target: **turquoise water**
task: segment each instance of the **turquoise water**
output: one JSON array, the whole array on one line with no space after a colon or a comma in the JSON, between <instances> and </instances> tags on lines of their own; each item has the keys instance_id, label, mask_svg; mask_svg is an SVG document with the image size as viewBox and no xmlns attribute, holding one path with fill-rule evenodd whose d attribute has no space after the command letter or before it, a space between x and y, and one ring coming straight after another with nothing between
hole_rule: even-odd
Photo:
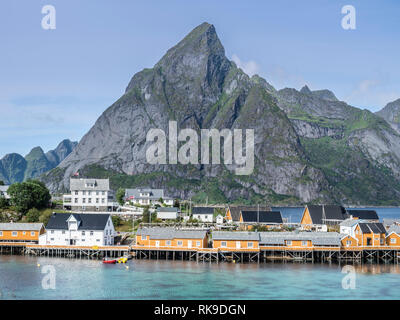
<instances>
[{"instance_id":1,"label":"turquoise water","mask_svg":"<svg viewBox=\"0 0 400 320\"><path fill-rule=\"evenodd\" d=\"M170 299L336 299L400 299L400 267L396 265L370 265L356 266L355 289L342 289L342 278L347 275L341 272L343 265L291 263L233 264L223 263L217 264L175 261L131 260L128 264L104 265L99 261L89 260L71 260L63 258L47 258L20 256L0 256L0 290L2 299ZM40 272L45 265L52 265L55 269L55 289L42 289L42 282L45 275Z\"/></svg>"}]
</instances>

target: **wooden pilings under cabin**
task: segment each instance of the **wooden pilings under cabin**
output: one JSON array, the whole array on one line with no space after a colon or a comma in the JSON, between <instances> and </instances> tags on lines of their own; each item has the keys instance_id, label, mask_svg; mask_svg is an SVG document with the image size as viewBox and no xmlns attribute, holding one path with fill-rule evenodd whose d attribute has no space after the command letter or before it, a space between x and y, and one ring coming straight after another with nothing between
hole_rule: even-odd
<instances>
[{"instance_id":1,"label":"wooden pilings under cabin","mask_svg":"<svg viewBox=\"0 0 400 320\"><path fill-rule=\"evenodd\" d=\"M400 261L400 250L341 250L337 249L327 250L291 250L285 249L277 250L237 251L230 251L214 249L183 250L185 249L173 250L169 249L139 248L137 246L131 248L131 254L137 259L173 260L180 261L212 262L257 263L280 262L308 262L313 263L352 262L361 263L365 262L382 263L391 263L398 264Z\"/></svg>"},{"instance_id":2,"label":"wooden pilings under cabin","mask_svg":"<svg viewBox=\"0 0 400 320\"><path fill-rule=\"evenodd\" d=\"M129 246L98 246L92 247L70 246L47 246L24 243L0 243L0 254L6 254L25 255L49 257L58 257L82 259L93 259L116 258L129 255Z\"/></svg>"}]
</instances>

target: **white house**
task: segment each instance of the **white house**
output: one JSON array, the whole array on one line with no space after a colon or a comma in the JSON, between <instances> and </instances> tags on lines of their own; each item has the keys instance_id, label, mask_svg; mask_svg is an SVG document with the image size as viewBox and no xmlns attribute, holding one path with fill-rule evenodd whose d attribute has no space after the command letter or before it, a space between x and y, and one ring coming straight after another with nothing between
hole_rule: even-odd
<instances>
[{"instance_id":1,"label":"white house","mask_svg":"<svg viewBox=\"0 0 400 320\"><path fill-rule=\"evenodd\" d=\"M354 238L355 238L355 230L358 224L359 223L364 221L362 220L354 219L350 218L352 219L347 219L340 223L340 233L349 235Z\"/></svg>"},{"instance_id":2,"label":"white house","mask_svg":"<svg viewBox=\"0 0 400 320\"><path fill-rule=\"evenodd\" d=\"M9 185L3 185L1 186L0 187L0 197L3 197L7 199L10 199L10 197L7 192L7 191L9 187Z\"/></svg>"},{"instance_id":3,"label":"white house","mask_svg":"<svg viewBox=\"0 0 400 320\"><path fill-rule=\"evenodd\" d=\"M219 224L223 224L224 222L224 218L223 216L219 214L220 215L217 215L216 219L216 223Z\"/></svg>"},{"instance_id":4,"label":"white house","mask_svg":"<svg viewBox=\"0 0 400 320\"><path fill-rule=\"evenodd\" d=\"M96 213L90 214L75 214L53 213L46 227L46 233L41 235L39 238L39 245L66 245L89 246L106 246L114 244L115 231L111 217L109 214L100 214Z\"/></svg>"},{"instance_id":5,"label":"white house","mask_svg":"<svg viewBox=\"0 0 400 320\"><path fill-rule=\"evenodd\" d=\"M202 222L213 223L214 213L214 208L212 207L196 207L192 208L192 213L193 219L195 219Z\"/></svg>"},{"instance_id":6,"label":"white house","mask_svg":"<svg viewBox=\"0 0 400 320\"><path fill-rule=\"evenodd\" d=\"M110 189L109 183L109 179L78 179L70 178L70 189L71 193L63 195L63 205L64 209L76 211L111 211L115 205L113 201L113 193Z\"/></svg>"},{"instance_id":7,"label":"white house","mask_svg":"<svg viewBox=\"0 0 400 320\"><path fill-rule=\"evenodd\" d=\"M163 220L173 220L177 219L180 215L180 213L179 208L175 207L159 207L157 210L157 218Z\"/></svg>"},{"instance_id":8,"label":"white house","mask_svg":"<svg viewBox=\"0 0 400 320\"><path fill-rule=\"evenodd\" d=\"M174 199L164 195L164 190L162 189L140 188L135 189L125 189L125 200L134 204L139 205L153 205L157 204L161 205L160 199L162 199L164 204L170 206L174 205Z\"/></svg>"}]
</instances>

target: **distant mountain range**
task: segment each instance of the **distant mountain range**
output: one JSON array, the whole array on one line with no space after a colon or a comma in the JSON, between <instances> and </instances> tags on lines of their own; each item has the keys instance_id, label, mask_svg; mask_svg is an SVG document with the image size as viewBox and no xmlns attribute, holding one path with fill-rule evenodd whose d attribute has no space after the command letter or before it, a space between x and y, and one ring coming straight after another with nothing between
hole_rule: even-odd
<instances>
[{"instance_id":1,"label":"distant mountain range","mask_svg":"<svg viewBox=\"0 0 400 320\"><path fill-rule=\"evenodd\" d=\"M42 174L58 166L73 150L77 146L78 142L71 142L70 140L66 139L59 144L56 149L44 153L41 147L35 147L24 157L16 153L6 154L0 161L0 180L7 184L11 184L17 182L21 182L30 178L37 178Z\"/></svg>"},{"instance_id":2,"label":"distant mountain range","mask_svg":"<svg viewBox=\"0 0 400 320\"><path fill-rule=\"evenodd\" d=\"M110 177L113 188L147 185L166 189L169 196L190 199L196 201L283 204L328 203L340 203L350 205L400 205L400 105L399 100L389 104L377 114L351 106L340 100L329 90L312 91L305 85L300 91L288 88L277 90L264 79L256 75L250 77L225 56L225 51L212 25L203 23L167 52L153 68L143 70L134 75L121 98L106 110L67 158L41 178L53 192L68 189L70 177L79 170L81 176ZM145 154L150 143L146 141L146 133L152 128L158 128L167 133L169 120L177 121L178 129L191 128L197 131L207 128L255 129L255 171L249 176L237 176L225 165L152 165L147 162ZM26 165L24 170L12 172L17 179L46 171L49 167L44 160L40 167ZM16 158L12 161L22 163L23 159Z\"/></svg>"}]
</instances>

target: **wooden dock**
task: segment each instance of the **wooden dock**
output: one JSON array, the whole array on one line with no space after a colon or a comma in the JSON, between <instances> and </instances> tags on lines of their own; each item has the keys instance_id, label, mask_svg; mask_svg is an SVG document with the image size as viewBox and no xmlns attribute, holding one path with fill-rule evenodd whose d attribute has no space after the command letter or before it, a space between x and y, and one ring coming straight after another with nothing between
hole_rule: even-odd
<instances>
[{"instance_id":1,"label":"wooden dock","mask_svg":"<svg viewBox=\"0 0 400 320\"><path fill-rule=\"evenodd\" d=\"M400 247L348 247L344 248L334 247L264 247L248 249L249 248L238 249L234 248L230 249L224 248L195 248L140 246L131 246L130 250L134 257L138 259L146 259L183 260L202 262L233 262L237 263L246 262L254 262L258 263L272 261L291 261L316 262L358 262L394 263L398 264L400 260Z\"/></svg>"},{"instance_id":2,"label":"wooden dock","mask_svg":"<svg viewBox=\"0 0 400 320\"><path fill-rule=\"evenodd\" d=\"M100 259L110 257L121 257L129 254L130 248L129 246L69 246L43 245L39 245L34 243L20 242L0 242L0 254L16 254L51 257L61 257L85 259Z\"/></svg>"}]
</instances>

